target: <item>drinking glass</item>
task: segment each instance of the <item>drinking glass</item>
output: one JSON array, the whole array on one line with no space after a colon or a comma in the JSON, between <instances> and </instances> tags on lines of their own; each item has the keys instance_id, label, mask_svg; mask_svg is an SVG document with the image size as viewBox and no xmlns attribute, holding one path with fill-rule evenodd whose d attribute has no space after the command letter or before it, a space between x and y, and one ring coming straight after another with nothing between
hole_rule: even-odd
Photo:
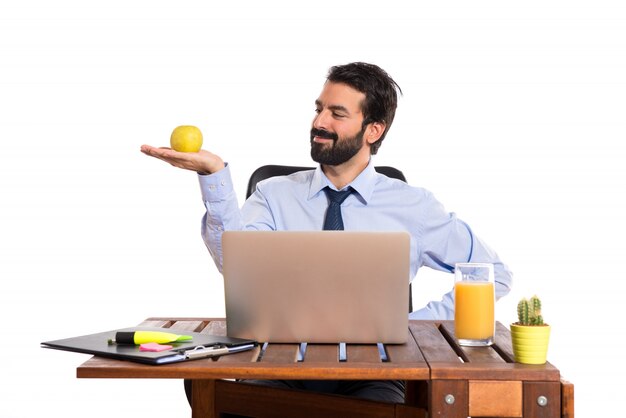
<instances>
[{"instance_id":1,"label":"drinking glass","mask_svg":"<svg viewBox=\"0 0 626 418\"><path fill-rule=\"evenodd\" d=\"M455 268L455 335L460 345L469 346L488 346L493 344L495 331L495 292L493 264L485 263L456 263Z\"/></svg>"}]
</instances>

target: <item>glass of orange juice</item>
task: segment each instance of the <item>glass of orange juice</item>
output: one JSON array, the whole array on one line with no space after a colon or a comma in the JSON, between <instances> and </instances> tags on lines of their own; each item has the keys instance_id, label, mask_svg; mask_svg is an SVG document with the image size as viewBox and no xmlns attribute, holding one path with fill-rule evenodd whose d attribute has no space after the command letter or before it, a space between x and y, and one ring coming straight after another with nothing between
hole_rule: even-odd
<instances>
[{"instance_id":1,"label":"glass of orange juice","mask_svg":"<svg viewBox=\"0 0 626 418\"><path fill-rule=\"evenodd\" d=\"M456 263L455 268L455 287L454 291L455 299L455 335L460 345L469 346L488 346L493 344L495 331L495 292L493 264L485 263Z\"/></svg>"}]
</instances>

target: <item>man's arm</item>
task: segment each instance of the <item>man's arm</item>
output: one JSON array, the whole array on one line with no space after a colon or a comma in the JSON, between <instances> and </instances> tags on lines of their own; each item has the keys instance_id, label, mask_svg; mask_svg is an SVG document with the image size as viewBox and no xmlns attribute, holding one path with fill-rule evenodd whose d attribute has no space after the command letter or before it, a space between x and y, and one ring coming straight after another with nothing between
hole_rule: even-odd
<instances>
[{"instance_id":1,"label":"man's arm","mask_svg":"<svg viewBox=\"0 0 626 418\"><path fill-rule=\"evenodd\" d=\"M453 273L455 262L481 262L494 264L496 300L509 293L512 285L512 273L493 250L477 236L466 223L457 218L455 214L446 212L440 203L430 194L430 199L421 229L421 242L420 265L424 265L437 270ZM425 307L410 314L411 319L454 319L454 293L453 289L444 295L440 301L431 301Z\"/></svg>"},{"instance_id":2,"label":"man's arm","mask_svg":"<svg viewBox=\"0 0 626 418\"><path fill-rule=\"evenodd\" d=\"M496 301L510 292L512 284L512 273L493 251L488 248L479 238L474 237L474 253L469 262L484 262L494 264L494 268ZM444 294L440 301L431 301L424 307L413 312L408 316L412 319L454 319L454 290ZM454 270L443 268L438 264L430 266L436 269L453 273Z\"/></svg>"},{"instance_id":3,"label":"man's arm","mask_svg":"<svg viewBox=\"0 0 626 418\"><path fill-rule=\"evenodd\" d=\"M239 230L243 228L242 218L237 199L234 189L229 168L226 165L225 168L213 174L207 175L199 174L198 178L201 190L202 198L206 211L202 219L201 230L201 234L204 242L219 271L222 272L222 249L221 240L223 232L227 230Z\"/></svg>"},{"instance_id":4,"label":"man's arm","mask_svg":"<svg viewBox=\"0 0 626 418\"><path fill-rule=\"evenodd\" d=\"M221 239L224 231L245 229L260 230L276 230L274 219L268 203L259 187L256 191L244 204L240 211L229 168L227 164L224 169L210 175L198 175L199 181L206 212L202 219L201 233L204 241L219 271L222 271L222 252Z\"/></svg>"},{"instance_id":5,"label":"man's arm","mask_svg":"<svg viewBox=\"0 0 626 418\"><path fill-rule=\"evenodd\" d=\"M221 239L222 232L227 229L241 229L241 218L236 195L233 189L230 173L222 159L217 155L205 150L197 152L178 152L166 147L159 148L148 145L141 145L141 152L147 155L164 161L175 167L197 172L199 180L206 212L202 220L202 236L217 267L221 271L222 262Z\"/></svg>"}]
</instances>

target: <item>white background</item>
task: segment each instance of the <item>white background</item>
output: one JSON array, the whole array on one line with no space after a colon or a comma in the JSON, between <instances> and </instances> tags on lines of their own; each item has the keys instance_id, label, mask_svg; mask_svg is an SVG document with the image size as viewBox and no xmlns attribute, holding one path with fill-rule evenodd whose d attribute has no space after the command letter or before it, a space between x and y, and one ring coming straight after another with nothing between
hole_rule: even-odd
<instances>
[{"instance_id":1,"label":"white background","mask_svg":"<svg viewBox=\"0 0 626 418\"><path fill-rule=\"evenodd\" d=\"M626 8L621 1L427 2L366 1L264 2L148 1L51 1L19 0L0 3L0 299L1 321L0 416L132 417L140 414L185 416L189 413L180 380L76 380L75 368L89 356L41 349L38 342L134 325L149 316L220 316L224 314L222 281L201 240L199 230L203 209L195 174L173 168L138 152L141 144L168 145L170 131L179 124L195 124L204 131L205 147L229 161L241 200L252 169L266 163L309 165L308 133L315 103L329 66L358 60L376 63L388 71L403 88L395 123L374 162L401 168L411 184L427 187L495 249L515 273L514 291L498 303L497 319L507 324L513 320L517 299L537 293L544 300L544 315L553 327L549 358L576 387L576 412L579 417L611 416L625 391L617 376L624 368L615 338L620 334L623 303L626 163ZM438 297L452 285L452 277L421 270L415 281L415 304Z\"/></svg>"}]
</instances>

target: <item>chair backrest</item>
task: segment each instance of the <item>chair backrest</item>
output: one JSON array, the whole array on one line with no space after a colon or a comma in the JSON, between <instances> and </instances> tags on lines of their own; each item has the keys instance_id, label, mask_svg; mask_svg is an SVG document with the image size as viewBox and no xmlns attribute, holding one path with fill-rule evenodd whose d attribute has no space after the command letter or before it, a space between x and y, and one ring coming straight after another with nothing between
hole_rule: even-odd
<instances>
[{"instance_id":1,"label":"chair backrest","mask_svg":"<svg viewBox=\"0 0 626 418\"><path fill-rule=\"evenodd\" d=\"M288 175L300 171L309 170L313 170L314 167L295 166L275 165L265 165L256 169L252 174L249 180L247 189L246 198L250 197L255 190L258 182L265 179L276 176ZM378 166L374 169L380 173L392 178L398 179L402 181L406 182L406 178L401 171L393 167L387 166Z\"/></svg>"},{"instance_id":2,"label":"chair backrest","mask_svg":"<svg viewBox=\"0 0 626 418\"><path fill-rule=\"evenodd\" d=\"M259 181L276 176L287 175L300 171L315 169L312 167L296 166L274 165L265 165L256 169L252 174L249 180L247 189L246 198L250 197L256 189L256 186ZM376 166L375 170L380 173L392 178L398 179L404 182L407 182L403 172L391 166ZM412 287L410 283L409 288L409 313L413 311L412 298Z\"/></svg>"}]
</instances>

